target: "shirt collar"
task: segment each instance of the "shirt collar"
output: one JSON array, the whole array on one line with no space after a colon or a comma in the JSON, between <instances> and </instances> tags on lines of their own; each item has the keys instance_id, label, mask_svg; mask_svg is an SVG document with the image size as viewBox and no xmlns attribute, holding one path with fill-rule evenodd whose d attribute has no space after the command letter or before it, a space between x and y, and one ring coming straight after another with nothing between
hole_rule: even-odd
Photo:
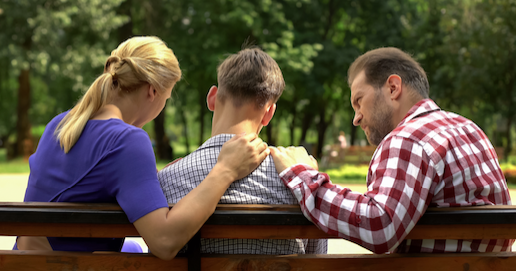
<instances>
[{"instance_id":1,"label":"shirt collar","mask_svg":"<svg viewBox=\"0 0 516 271\"><path fill-rule=\"evenodd\" d=\"M214 136L205 141L198 149L200 150L201 149L215 147L219 147L223 145L223 144L234 136L234 134L221 134Z\"/></svg>"},{"instance_id":2,"label":"shirt collar","mask_svg":"<svg viewBox=\"0 0 516 271\"><path fill-rule=\"evenodd\" d=\"M403 125L413 119L421 115L431 113L429 112L440 110L439 106L437 106L433 100L429 99L423 99L417 103L411 108L403 119L398 125L397 127L399 127Z\"/></svg>"}]
</instances>

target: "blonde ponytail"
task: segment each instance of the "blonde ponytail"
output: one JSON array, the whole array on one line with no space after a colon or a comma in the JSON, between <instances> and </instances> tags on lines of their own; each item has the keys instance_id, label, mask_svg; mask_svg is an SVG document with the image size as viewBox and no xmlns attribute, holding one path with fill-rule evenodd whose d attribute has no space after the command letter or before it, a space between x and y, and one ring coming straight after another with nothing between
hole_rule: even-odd
<instances>
[{"instance_id":1,"label":"blonde ponytail","mask_svg":"<svg viewBox=\"0 0 516 271\"><path fill-rule=\"evenodd\" d=\"M181 72L177 59L170 48L167 47L165 43L156 37L134 37L120 44L118 48L112 51L111 55L106 61L103 74L96 79L81 99L60 122L55 130L55 134L61 145L65 153L68 153L78 140L88 120L98 112L101 108L107 104L112 95L117 94L130 93L138 89L145 84L149 84L162 93L167 89L171 88L181 77Z\"/></svg>"},{"instance_id":2,"label":"blonde ponytail","mask_svg":"<svg viewBox=\"0 0 516 271\"><path fill-rule=\"evenodd\" d=\"M68 153L78 140L87 122L99 109L107 103L109 93L113 86L113 76L108 73L104 73L96 79L81 99L60 122L55 132L62 148L64 149L65 153Z\"/></svg>"}]
</instances>

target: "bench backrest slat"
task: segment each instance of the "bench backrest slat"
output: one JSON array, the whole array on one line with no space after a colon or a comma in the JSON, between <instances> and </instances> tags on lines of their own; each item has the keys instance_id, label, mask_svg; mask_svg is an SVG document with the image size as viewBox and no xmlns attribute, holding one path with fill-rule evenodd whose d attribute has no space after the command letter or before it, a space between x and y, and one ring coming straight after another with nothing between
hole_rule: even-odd
<instances>
[{"instance_id":1,"label":"bench backrest slat","mask_svg":"<svg viewBox=\"0 0 516 271\"><path fill-rule=\"evenodd\" d=\"M79 224L49 223L0 223L0 235L9 236L40 236L63 237L86 237L117 238L135 236L140 236L135 228L130 224ZM277 239L300 238L310 239L327 238L337 238L320 231L316 226L272 226L240 225L206 225L201 228L201 237L206 238L263 239ZM512 224L485 224L483 225L460 225L460 227L455 227L447 225L417 225L409 234L406 238L409 239L516 239L516 226Z\"/></svg>"},{"instance_id":2,"label":"bench backrest slat","mask_svg":"<svg viewBox=\"0 0 516 271\"><path fill-rule=\"evenodd\" d=\"M66 237L115 237L138 236L137 232L129 222L124 212L115 204L48 203L47 203L0 203L0 235L14 235ZM220 205L201 230L201 236L205 238L237 238L260 239L310 238L332 238L315 227L310 221L305 218L298 205ZM516 238L516 206L479 206L477 207L443 208L430 208L411 232L407 238L414 239L473 239ZM463 225L457 228L452 225Z\"/></svg>"},{"instance_id":3,"label":"bench backrest slat","mask_svg":"<svg viewBox=\"0 0 516 271\"><path fill-rule=\"evenodd\" d=\"M419 270L425 271L436 270L512 270L516 264L516 253L476 253L361 255L200 255L200 238L244 238L275 239L298 238L330 238L305 218L298 205L220 205L195 237L190 240L186 254L169 261L163 261L149 254L134 254L111 252L98 252L90 253L51 251L0 251L0 270L160 270L229 270L337 270L344 267L348 270ZM138 236L138 233L119 206L112 204L49 203L0 203L0 235L22 236L89 237L115 237ZM406 238L412 239L516 239L516 208L512 206L481 206L455 208L429 209Z\"/></svg>"}]
</instances>

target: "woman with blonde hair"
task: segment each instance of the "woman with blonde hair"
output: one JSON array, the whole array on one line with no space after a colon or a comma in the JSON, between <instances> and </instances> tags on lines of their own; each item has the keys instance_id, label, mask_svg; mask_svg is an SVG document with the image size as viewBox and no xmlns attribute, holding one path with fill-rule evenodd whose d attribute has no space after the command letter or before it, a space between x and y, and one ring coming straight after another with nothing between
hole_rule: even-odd
<instances>
[{"instance_id":1,"label":"woman with blonde hair","mask_svg":"<svg viewBox=\"0 0 516 271\"><path fill-rule=\"evenodd\" d=\"M269 153L267 146L254 134L236 136L225 144L221 151L217 164L203 182L170 210L157 178L155 158L149 137L141 127L156 117L164 107L174 85L182 76L176 57L163 41L155 37L134 37L119 45L107 60L102 74L93 83L78 103L72 109L57 116L47 125L36 152L29 158L30 174L24 201L53 202L112 202L120 205L154 254L163 259L171 259L199 229L212 213L221 196L231 183L249 174ZM68 238L18 237L17 244L19 249L47 249L73 251L120 251L124 239L90 238Z\"/></svg>"}]
</instances>

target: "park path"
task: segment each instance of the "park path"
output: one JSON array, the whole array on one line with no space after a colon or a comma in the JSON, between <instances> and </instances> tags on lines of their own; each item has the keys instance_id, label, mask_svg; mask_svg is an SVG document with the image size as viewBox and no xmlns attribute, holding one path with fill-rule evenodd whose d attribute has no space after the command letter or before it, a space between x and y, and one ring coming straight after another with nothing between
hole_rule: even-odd
<instances>
[{"instance_id":1,"label":"park path","mask_svg":"<svg viewBox=\"0 0 516 271\"><path fill-rule=\"evenodd\" d=\"M27 184L28 178L28 174L0 174L0 202L18 202L23 201L24 194ZM371 253L370 251L349 241L338 239L330 239L328 253L331 254L362 254ZM8 237L0 236L0 250L7 250L12 248L15 237ZM362 193L366 191L365 185L357 184L350 185L345 185L353 191ZM516 189L510 189L511 198L516 200ZM144 242L139 238L134 238L134 240L145 246ZM513 246L513 251L516 251L516 245Z\"/></svg>"}]
</instances>

